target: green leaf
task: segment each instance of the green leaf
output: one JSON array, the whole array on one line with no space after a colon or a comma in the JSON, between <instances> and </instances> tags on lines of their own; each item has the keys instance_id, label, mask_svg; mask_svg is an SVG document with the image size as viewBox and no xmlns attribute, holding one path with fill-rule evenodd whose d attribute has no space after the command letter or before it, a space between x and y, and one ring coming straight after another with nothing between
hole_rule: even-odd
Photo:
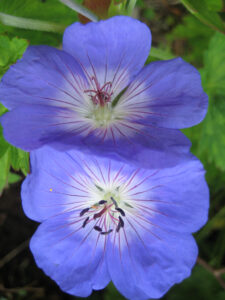
<instances>
[{"instance_id":1,"label":"green leaf","mask_svg":"<svg viewBox=\"0 0 225 300\"><path fill-rule=\"evenodd\" d=\"M191 300L189 299L196 300L213 300L211 299L221 300L225 299L225 292L219 284L215 277L208 271L201 266L197 265L194 269L191 276L180 284L179 285L175 285L163 299L172 300Z\"/></svg>"},{"instance_id":2,"label":"green leaf","mask_svg":"<svg viewBox=\"0 0 225 300\"><path fill-rule=\"evenodd\" d=\"M26 49L28 45L28 43L26 40L15 37L14 38L10 40L8 36L0 35L0 79L3 74L4 74L11 64L15 63L22 55ZM1 109L0 112L1 114Z\"/></svg>"},{"instance_id":3,"label":"green leaf","mask_svg":"<svg viewBox=\"0 0 225 300\"><path fill-rule=\"evenodd\" d=\"M11 166L14 170L21 171L25 176L29 171L29 154L23 151L12 146L4 140L3 134L3 130L0 124L0 187L0 194L8 183L15 182L15 180L18 180L18 177L13 179L9 172ZM4 74L7 69L21 57L25 50L28 44L26 40L15 37L11 39L8 37L0 34L0 76ZM0 116L5 113L7 110L0 102Z\"/></svg>"},{"instance_id":4,"label":"green leaf","mask_svg":"<svg viewBox=\"0 0 225 300\"><path fill-rule=\"evenodd\" d=\"M24 52L28 44L28 42L27 41L23 39L19 39L15 37L14 38L10 40L7 36L1 35L0 36L0 77L2 76L9 67L12 64L16 62L16 60L20 58ZM3 156L10 145L6 142L3 136L3 130L1 124L0 126L0 158ZM7 110L0 102L0 116L6 112Z\"/></svg>"},{"instance_id":5,"label":"green leaf","mask_svg":"<svg viewBox=\"0 0 225 300\"><path fill-rule=\"evenodd\" d=\"M216 33L211 40L209 46L208 50L205 52L204 59L205 65L203 73L203 77L204 85L207 91L213 97L214 95L218 95L225 96L225 36L219 33Z\"/></svg>"},{"instance_id":6,"label":"green leaf","mask_svg":"<svg viewBox=\"0 0 225 300\"><path fill-rule=\"evenodd\" d=\"M206 118L203 125L202 137L200 143L200 151L207 152L208 161L214 163L220 169L225 171L225 133L224 135L225 129L225 105L224 98L217 98L213 97L210 101L210 107Z\"/></svg>"},{"instance_id":7,"label":"green leaf","mask_svg":"<svg viewBox=\"0 0 225 300\"><path fill-rule=\"evenodd\" d=\"M0 102L0 116L4 114L7 110ZM1 51L0 53L1 55Z\"/></svg>"},{"instance_id":8,"label":"green leaf","mask_svg":"<svg viewBox=\"0 0 225 300\"><path fill-rule=\"evenodd\" d=\"M206 0L202 1L198 0L181 0L181 3L194 15L202 22L211 28L225 34L225 26L219 14L209 9L212 7L212 1L210 1L211 6L208 9Z\"/></svg>"},{"instance_id":9,"label":"green leaf","mask_svg":"<svg viewBox=\"0 0 225 300\"><path fill-rule=\"evenodd\" d=\"M201 0L204 4L207 9L209 10L216 11L218 12L222 10L223 6L223 0Z\"/></svg>"},{"instance_id":10,"label":"green leaf","mask_svg":"<svg viewBox=\"0 0 225 300\"><path fill-rule=\"evenodd\" d=\"M17 17L21 17L23 18L44 21L57 24L60 28L65 27L77 21L77 13L61 3L59 0L50 0L45 1L35 0L0 0L0 12L6 14ZM29 40L30 44L46 44L54 46L58 46L61 42L63 36L60 34L48 32L34 31L23 29L21 29L3 25L0 24L0 31L4 32L13 37L15 36Z\"/></svg>"},{"instance_id":11,"label":"green leaf","mask_svg":"<svg viewBox=\"0 0 225 300\"><path fill-rule=\"evenodd\" d=\"M1 124L0 126L0 159L3 156L7 149L8 149L9 145L5 140L3 136L3 130ZM6 112L6 108L0 103L0 116Z\"/></svg>"},{"instance_id":12,"label":"green leaf","mask_svg":"<svg viewBox=\"0 0 225 300\"><path fill-rule=\"evenodd\" d=\"M3 13L26 18L31 18L41 20L49 21L64 25L68 25L72 21L77 19L77 14L62 4L57 0L46 1L34 0L33 1L27 0L0 0L0 11Z\"/></svg>"},{"instance_id":13,"label":"green leaf","mask_svg":"<svg viewBox=\"0 0 225 300\"><path fill-rule=\"evenodd\" d=\"M203 62L203 53L208 47L209 41L214 33L213 29L208 28L203 24L195 17L189 14L184 16L181 23L178 24L172 31L168 33L166 37L168 41L170 48L174 48L174 45L179 45L175 47L175 51L177 48L177 54L182 56L186 60L192 63L196 66L202 66Z\"/></svg>"},{"instance_id":14,"label":"green leaf","mask_svg":"<svg viewBox=\"0 0 225 300\"><path fill-rule=\"evenodd\" d=\"M1 169L0 176L0 196L1 196L3 189L7 186L8 182L8 175L10 167L9 158L9 151L6 151L2 157L0 159L0 171Z\"/></svg>"},{"instance_id":15,"label":"green leaf","mask_svg":"<svg viewBox=\"0 0 225 300\"><path fill-rule=\"evenodd\" d=\"M43 21L35 19L19 17L3 13L0 12L0 22L4 25L16 27L31 30L35 30L51 32L62 33L64 32L66 26L51 22Z\"/></svg>"},{"instance_id":16,"label":"green leaf","mask_svg":"<svg viewBox=\"0 0 225 300\"><path fill-rule=\"evenodd\" d=\"M21 180L23 178L21 176L15 173L9 172L8 177L8 183L11 184L15 183Z\"/></svg>"},{"instance_id":17,"label":"green leaf","mask_svg":"<svg viewBox=\"0 0 225 300\"><path fill-rule=\"evenodd\" d=\"M168 60L174 58L174 55L169 52L168 50L164 50L159 48L153 47L151 47L149 58L148 57L147 64L148 62L152 58L159 60Z\"/></svg>"},{"instance_id":18,"label":"green leaf","mask_svg":"<svg viewBox=\"0 0 225 300\"><path fill-rule=\"evenodd\" d=\"M197 237L199 241L208 236L211 232L216 230L225 229L225 207L222 207L218 212L218 213L213 216L199 233L197 233Z\"/></svg>"},{"instance_id":19,"label":"green leaf","mask_svg":"<svg viewBox=\"0 0 225 300\"><path fill-rule=\"evenodd\" d=\"M118 291L115 287L112 282L110 282L106 289L104 297L105 300L117 299L118 300L125 300L125 299Z\"/></svg>"},{"instance_id":20,"label":"green leaf","mask_svg":"<svg viewBox=\"0 0 225 300\"><path fill-rule=\"evenodd\" d=\"M184 133L192 140L194 153L206 163L214 164L220 171L225 171L225 136L224 132L225 128L225 89L224 85L225 79L225 36L216 32L210 41L208 50L205 52L204 59L204 67L201 71L204 89L209 96L209 107L207 115L203 122L196 127L184 130Z\"/></svg>"},{"instance_id":21,"label":"green leaf","mask_svg":"<svg viewBox=\"0 0 225 300\"><path fill-rule=\"evenodd\" d=\"M131 15L133 10L136 3L136 0L112 0L108 11L108 16L111 17L117 15Z\"/></svg>"},{"instance_id":22,"label":"green leaf","mask_svg":"<svg viewBox=\"0 0 225 300\"><path fill-rule=\"evenodd\" d=\"M207 158L209 162L213 162L220 170L225 170L225 137L224 133L225 127L225 103L224 99L225 95L225 88L224 84L225 80L225 36L217 32L213 37L210 42L209 47L205 54L204 59L204 69L202 70L202 74L204 87L206 91L209 95L209 104L210 102L208 113L203 123L201 137L199 142L199 146L200 152L207 154Z\"/></svg>"},{"instance_id":23,"label":"green leaf","mask_svg":"<svg viewBox=\"0 0 225 300\"><path fill-rule=\"evenodd\" d=\"M13 169L17 171L21 170L25 176L26 175L29 173L29 153L22 150L18 148L11 146L10 147L9 151L10 155L10 163Z\"/></svg>"},{"instance_id":24,"label":"green leaf","mask_svg":"<svg viewBox=\"0 0 225 300\"><path fill-rule=\"evenodd\" d=\"M9 147L9 145L5 140L3 136L3 130L1 124L0 127L0 158L1 158Z\"/></svg>"}]
</instances>

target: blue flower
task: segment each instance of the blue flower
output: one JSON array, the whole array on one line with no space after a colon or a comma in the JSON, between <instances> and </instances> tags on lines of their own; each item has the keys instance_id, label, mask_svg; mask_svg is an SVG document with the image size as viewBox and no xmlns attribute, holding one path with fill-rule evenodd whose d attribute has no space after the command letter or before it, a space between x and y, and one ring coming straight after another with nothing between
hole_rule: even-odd
<instances>
[{"instance_id":1,"label":"blue flower","mask_svg":"<svg viewBox=\"0 0 225 300\"><path fill-rule=\"evenodd\" d=\"M111 155L112 150L121 156L133 161L138 160L148 164L148 156L154 157L156 151L160 151L161 155L160 159L150 161L159 165L178 160L177 152L181 155L187 155L191 144L187 139L178 129L195 125L204 118L207 108L207 97L202 88L200 76L197 70L180 58L164 61L154 62L144 67L144 63L149 54L151 42L151 34L147 26L137 20L128 17L118 16L105 21L84 25L76 23L66 29L63 40L63 51L47 46L32 46L28 48L22 59L12 66L3 78L0 87L0 98L2 102L10 111L3 116L1 121L4 128L5 138L14 145L29 151L40 147L45 144L50 144L62 150L75 147L106 155ZM148 149L147 155L139 153Z\"/></svg>"},{"instance_id":2,"label":"blue flower","mask_svg":"<svg viewBox=\"0 0 225 300\"><path fill-rule=\"evenodd\" d=\"M22 187L22 200L23 208L28 217L41 223L31 240L30 247L38 266L59 285L62 290L70 294L83 297L90 295L93 290L103 289L111 281L126 298L138 300L161 297L171 286L189 276L197 256L197 247L192 235L207 221L209 195L207 185L204 178L204 171L200 162L196 159L192 159L184 163L171 168L159 169L146 169L127 164L122 161L85 154L77 150L72 150L65 152L57 151L50 147L46 146L31 153L31 162L32 172L26 179Z\"/></svg>"}]
</instances>

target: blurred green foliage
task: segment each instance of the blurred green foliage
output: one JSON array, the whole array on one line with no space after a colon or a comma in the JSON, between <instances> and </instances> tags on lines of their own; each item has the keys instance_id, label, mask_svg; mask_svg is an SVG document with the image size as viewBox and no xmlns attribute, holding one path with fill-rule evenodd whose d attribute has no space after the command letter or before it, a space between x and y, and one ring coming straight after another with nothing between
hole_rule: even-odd
<instances>
[{"instance_id":1,"label":"blurred green foliage","mask_svg":"<svg viewBox=\"0 0 225 300\"><path fill-rule=\"evenodd\" d=\"M28 44L27 40L14 37L11 39L7 36L2 34L1 36L0 34L0 54L1 52L0 61L0 79L5 72L6 72L10 65L18 60L22 56L28 45ZM1 109L0 107L0 111L1 113Z\"/></svg>"},{"instance_id":2,"label":"blurred green foliage","mask_svg":"<svg viewBox=\"0 0 225 300\"><path fill-rule=\"evenodd\" d=\"M10 173L11 166L15 171L21 171L25 176L29 170L29 154L23 151L12 146L6 142L3 136L3 130L1 124L0 126L0 180L0 196L4 187L8 186L9 181L11 182L15 181L15 179L19 180L21 177L14 174ZM10 66L10 65L16 62L22 56L28 45L27 40L14 37L11 39L5 35L0 35L0 79ZM0 116L7 111L5 107L0 103Z\"/></svg>"},{"instance_id":3,"label":"blurred green foliage","mask_svg":"<svg viewBox=\"0 0 225 300\"><path fill-rule=\"evenodd\" d=\"M204 51L208 48L209 39L210 39L214 32L212 29L208 28L198 20L198 19L191 15L187 15L183 18L182 23L173 28L173 30L167 34L167 38L170 45L172 48L172 42L179 41L183 42L182 53L183 58L188 61L198 66L202 66L203 62L203 55Z\"/></svg>"},{"instance_id":4,"label":"blurred green foliage","mask_svg":"<svg viewBox=\"0 0 225 300\"><path fill-rule=\"evenodd\" d=\"M57 24L61 24L64 28L77 20L77 13L70 9L66 6L61 3L57 0L44 1L38 0L0 0L0 12L3 13L15 16L20 17L51 22L53 22ZM46 44L54 46L58 46L61 42L62 33L44 33L40 31L35 31L16 28L3 25L0 24L0 32L4 33L11 37L15 36L27 39L31 44Z\"/></svg>"},{"instance_id":5,"label":"blurred green foliage","mask_svg":"<svg viewBox=\"0 0 225 300\"><path fill-rule=\"evenodd\" d=\"M192 128L185 129L184 133L192 140L192 151L202 162L206 169L206 177L211 191L211 205L208 224L199 232L195 234L199 246L200 256L207 262L208 266L217 270L225 267L225 134L225 34L225 27L224 23L225 17L225 5L223 0L181 0L181 5L174 0L156 1L138 0L135 14L149 25L152 30L153 40L153 47L148 59L148 63L154 60L169 59L178 55L198 68L201 74L203 86L209 97L209 109L206 117L202 123ZM28 30L7 26L0 23L0 78L12 64L21 57L28 44L45 44L60 47L62 36L62 32L58 33ZM57 23L64 27L78 20L77 14L57 0L0 0L0 13L26 18ZM172 288L162 299L167 300L209 300L213 299L220 300L225 299L225 292L214 273L209 269L198 265L194 268L192 276L180 284ZM2 129L0 125L0 195L5 187L21 178L22 174L26 175L29 171L29 154L8 144L3 138ZM104 292L104 300L117 299L124 299L117 291L111 283ZM109 14L121 13L118 9L124 9L126 1L114 1ZM0 115L7 111L4 107L0 104ZM160 32L159 26L163 26ZM19 171L19 175L15 171Z\"/></svg>"},{"instance_id":6,"label":"blurred green foliage","mask_svg":"<svg viewBox=\"0 0 225 300\"><path fill-rule=\"evenodd\" d=\"M202 22L214 30L216 30L222 33L225 33L225 25L221 17L218 12L222 10L223 6L223 1L219 0L200 0L202 1L196 0L181 0L181 1L186 8Z\"/></svg>"}]
</instances>

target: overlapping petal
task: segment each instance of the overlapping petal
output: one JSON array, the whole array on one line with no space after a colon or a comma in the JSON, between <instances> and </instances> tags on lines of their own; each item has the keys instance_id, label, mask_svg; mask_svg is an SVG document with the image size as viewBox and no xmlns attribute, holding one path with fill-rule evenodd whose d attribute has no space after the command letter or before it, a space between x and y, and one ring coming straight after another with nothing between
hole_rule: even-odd
<instances>
[{"instance_id":1,"label":"overlapping petal","mask_svg":"<svg viewBox=\"0 0 225 300\"><path fill-rule=\"evenodd\" d=\"M142 126L140 129L135 122L131 123L124 121L115 125L108 129L101 130L94 128L81 117L73 110L69 108L45 105L38 105L33 104L29 105L23 105L12 110L4 115L1 120L4 130L4 137L11 143L28 151L38 148L46 144L52 145L54 147L63 151L68 149L81 148L86 152L115 158L122 157L128 161L140 164L145 167L158 168L175 165L181 161L189 158L190 141L186 138L184 134L177 130L160 128L149 126ZM156 155L158 159L153 159Z\"/></svg>"}]
</instances>

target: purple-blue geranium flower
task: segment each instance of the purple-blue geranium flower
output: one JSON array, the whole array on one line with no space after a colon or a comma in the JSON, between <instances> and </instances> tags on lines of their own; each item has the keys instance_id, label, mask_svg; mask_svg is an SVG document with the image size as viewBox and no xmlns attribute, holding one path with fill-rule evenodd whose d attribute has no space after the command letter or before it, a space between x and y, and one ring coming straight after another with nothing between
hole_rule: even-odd
<instances>
[{"instance_id":1,"label":"purple-blue geranium flower","mask_svg":"<svg viewBox=\"0 0 225 300\"><path fill-rule=\"evenodd\" d=\"M144 169L127 164L122 161L85 154L77 149L64 152L57 151L50 147L46 146L31 153L31 162L32 172L26 179L22 187L22 200L23 208L28 217L42 223L37 230L31 240L30 246L37 264L49 276L56 281L62 290L73 295L87 297L94 290L104 289L111 280L124 297L138 300L161 297L173 284L178 283L190 275L191 269L195 263L197 255L197 247L191 233L196 231L207 221L209 195L207 185L204 178L204 171L200 162L194 158L171 168L159 169Z\"/></svg>"},{"instance_id":2,"label":"purple-blue geranium flower","mask_svg":"<svg viewBox=\"0 0 225 300\"><path fill-rule=\"evenodd\" d=\"M148 148L148 156L154 157L156 150L161 151L161 158L154 163L169 161L170 153L174 161L173 153L187 154L191 144L178 129L195 125L204 118L207 108L207 97L202 88L200 76L197 70L180 58L164 61L154 62L144 67L144 63L149 54L151 42L151 33L147 26L137 20L128 17L118 16L105 21L83 25L77 22L66 29L63 40L63 51L47 46L32 46L28 48L22 59L10 68L3 78L0 87L0 100L10 111L3 116L2 121L5 138L14 145L29 151L45 144L51 144L63 150L74 147L86 149L106 155L113 151L130 160L144 160L140 152Z\"/></svg>"}]
</instances>

